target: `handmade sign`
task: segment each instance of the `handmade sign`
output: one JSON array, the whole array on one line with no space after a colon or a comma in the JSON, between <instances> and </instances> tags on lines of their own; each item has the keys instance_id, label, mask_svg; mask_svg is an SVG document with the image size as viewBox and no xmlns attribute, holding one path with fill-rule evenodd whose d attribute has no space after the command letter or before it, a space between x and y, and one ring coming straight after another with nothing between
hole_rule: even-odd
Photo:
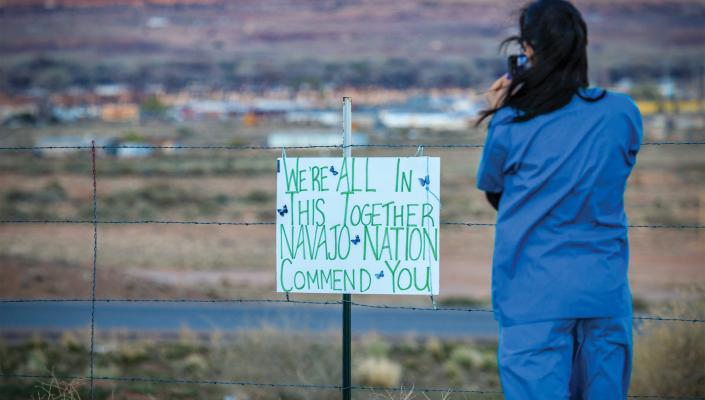
<instances>
[{"instance_id":1,"label":"handmade sign","mask_svg":"<svg viewBox=\"0 0 705 400\"><path fill-rule=\"evenodd\" d=\"M284 158L277 159L276 270L277 292L376 294L439 294L439 258L440 158L434 157L317 158Z\"/></svg>"}]
</instances>

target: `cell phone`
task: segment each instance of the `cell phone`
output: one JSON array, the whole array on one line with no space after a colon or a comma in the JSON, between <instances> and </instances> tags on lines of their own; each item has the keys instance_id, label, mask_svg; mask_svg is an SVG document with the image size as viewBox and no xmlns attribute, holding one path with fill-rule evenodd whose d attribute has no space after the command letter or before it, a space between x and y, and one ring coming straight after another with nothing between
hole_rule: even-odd
<instances>
[{"instance_id":1,"label":"cell phone","mask_svg":"<svg viewBox=\"0 0 705 400\"><path fill-rule=\"evenodd\" d=\"M512 55L508 56L508 71L510 79L514 76L528 68L528 57L522 54L520 55Z\"/></svg>"}]
</instances>

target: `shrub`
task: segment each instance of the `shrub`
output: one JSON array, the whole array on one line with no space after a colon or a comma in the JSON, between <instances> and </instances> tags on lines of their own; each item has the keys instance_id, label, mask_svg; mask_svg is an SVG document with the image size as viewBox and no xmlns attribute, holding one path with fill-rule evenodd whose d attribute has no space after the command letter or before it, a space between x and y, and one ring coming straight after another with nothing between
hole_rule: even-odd
<instances>
[{"instance_id":1,"label":"shrub","mask_svg":"<svg viewBox=\"0 0 705 400\"><path fill-rule=\"evenodd\" d=\"M85 346L74 332L70 331L64 331L61 336L59 340L60 343L63 348L70 352L80 352L85 350Z\"/></svg>"},{"instance_id":2,"label":"shrub","mask_svg":"<svg viewBox=\"0 0 705 400\"><path fill-rule=\"evenodd\" d=\"M24 373L34 374L46 372L48 360L46 355L44 351L40 348L33 348L27 355L22 371Z\"/></svg>"},{"instance_id":3,"label":"shrub","mask_svg":"<svg viewBox=\"0 0 705 400\"><path fill-rule=\"evenodd\" d=\"M200 374L208 371L209 367L209 363L207 359L203 356L199 354L193 353L185 358L180 364L181 369L185 372L189 374Z\"/></svg>"},{"instance_id":4,"label":"shrub","mask_svg":"<svg viewBox=\"0 0 705 400\"><path fill-rule=\"evenodd\" d=\"M444 351L443 344L438 338L434 337L429 337L426 342L425 346L426 350L432 355L434 359L440 360L445 356Z\"/></svg>"},{"instance_id":5,"label":"shrub","mask_svg":"<svg viewBox=\"0 0 705 400\"><path fill-rule=\"evenodd\" d=\"M50 205L67 200L67 195L61 184L57 181L52 181L39 191L27 191L20 189L10 189L5 195L5 201L11 203L30 203L42 206Z\"/></svg>"},{"instance_id":6,"label":"shrub","mask_svg":"<svg viewBox=\"0 0 705 400\"><path fill-rule=\"evenodd\" d=\"M452 360L448 360L443 363L443 369L448 380L453 386L462 386L464 382L463 378L463 374L462 367Z\"/></svg>"},{"instance_id":7,"label":"shrub","mask_svg":"<svg viewBox=\"0 0 705 400\"><path fill-rule=\"evenodd\" d=\"M470 368L481 368L485 362L485 358L482 353L475 349L466 345L459 345L453 349L450 355L450 359L454 362L463 367Z\"/></svg>"},{"instance_id":8,"label":"shrub","mask_svg":"<svg viewBox=\"0 0 705 400\"><path fill-rule=\"evenodd\" d=\"M270 201L274 199L274 194L268 191L257 189L247 194L243 199L248 202L255 203L262 203Z\"/></svg>"},{"instance_id":9,"label":"shrub","mask_svg":"<svg viewBox=\"0 0 705 400\"><path fill-rule=\"evenodd\" d=\"M146 343L140 342L131 343L121 343L114 352L116 360L122 365L133 365L144 362L149 359L149 350Z\"/></svg>"},{"instance_id":10,"label":"shrub","mask_svg":"<svg viewBox=\"0 0 705 400\"><path fill-rule=\"evenodd\" d=\"M385 340L378 334L374 333L369 333L362 338L361 345L366 351L366 354L371 357L382 358L387 358L390 348L389 343Z\"/></svg>"},{"instance_id":11,"label":"shrub","mask_svg":"<svg viewBox=\"0 0 705 400\"><path fill-rule=\"evenodd\" d=\"M402 373L401 365L385 357L367 357L360 362L355 368L355 372L356 380L362 385L391 388L399 385Z\"/></svg>"}]
</instances>

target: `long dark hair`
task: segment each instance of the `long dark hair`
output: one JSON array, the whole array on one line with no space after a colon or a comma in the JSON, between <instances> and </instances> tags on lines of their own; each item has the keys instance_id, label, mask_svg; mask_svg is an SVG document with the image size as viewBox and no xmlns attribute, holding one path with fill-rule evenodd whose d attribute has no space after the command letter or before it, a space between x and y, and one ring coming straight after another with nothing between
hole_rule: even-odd
<instances>
[{"instance_id":1,"label":"long dark hair","mask_svg":"<svg viewBox=\"0 0 705 400\"><path fill-rule=\"evenodd\" d=\"M604 97L606 93L603 89L599 96L592 98L583 96L578 89L588 88L587 27L579 11L570 2L562 0L538 0L530 3L521 9L519 21L520 34L505 39L500 46L500 50L514 42L522 46L526 42L533 48L533 59L532 66L516 74L512 79L506 95L498 107L481 111L478 124L504 106L509 106L521 111L514 117L513 122L527 121L535 117L558 109L569 103L575 94L588 101L594 102Z\"/></svg>"}]
</instances>

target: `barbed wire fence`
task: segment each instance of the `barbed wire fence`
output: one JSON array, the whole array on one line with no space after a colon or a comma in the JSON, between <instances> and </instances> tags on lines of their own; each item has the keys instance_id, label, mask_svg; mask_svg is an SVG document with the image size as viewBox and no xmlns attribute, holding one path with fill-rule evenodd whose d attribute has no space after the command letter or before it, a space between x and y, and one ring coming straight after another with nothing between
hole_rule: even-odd
<instances>
[{"instance_id":1,"label":"barbed wire fence","mask_svg":"<svg viewBox=\"0 0 705 400\"><path fill-rule=\"evenodd\" d=\"M0 146L0 152L42 152L46 150L90 150L92 179L92 219L36 219L32 220L10 219L0 220L0 224L91 224L93 229L93 246L91 292L91 298L28 298L0 299L0 304L54 302L70 303L91 302L90 337L90 371L88 376L70 375L0 374L2 378L84 380L89 382L91 400L95 397L95 381L136 382L164 384L218 385L253 387L292 388L315 390L340 390L347 389L342 385L308 384L227 380L207 380L172 378L159 378L143 376L100 376L95 374L95 303L115 303L120 302L143 303L281 303L319 305L341 305L347 301L321 301L282 299L239 298L225 299L201 299L179 298L166 299L152 298L96 298L96 283L98 248L98 226L104 224L154 224L249 226L274 225L275 221L195 221L173 220L99 220L97 206L96 150L122 149L219 150L285 150L343 149L347 147L366 148L411 148L474 149L483 148L482 144L370 144L288 146L281 147L269 146L179 145L162 146L144 145L114 145L96 146L93 141L90 146ZM349 301L350 306L372 308L435 312L442 311L491 313L492 309L455 307L428 307L365 303ZM632 318L637 321L658 321L674 323L687 323L696 325L696 329L705 329L705 316L689 318L657 315L636 315ZM448 393L501 396L503 392L496 390L414 387L414 392L427 393ZM630 224L628 228L679 229L697 230L705 229L705 225ZM705 145L705 141L644 141L641 146ZM441 221L441 225L464 227L494 227L493 223L454 221ZM627 397L645 399L705 399L704 397L670 396L643 394L634 394ZM403 391L408 389L352 385L347 388L360 391Z\"/></svg>"}]
</instances>

